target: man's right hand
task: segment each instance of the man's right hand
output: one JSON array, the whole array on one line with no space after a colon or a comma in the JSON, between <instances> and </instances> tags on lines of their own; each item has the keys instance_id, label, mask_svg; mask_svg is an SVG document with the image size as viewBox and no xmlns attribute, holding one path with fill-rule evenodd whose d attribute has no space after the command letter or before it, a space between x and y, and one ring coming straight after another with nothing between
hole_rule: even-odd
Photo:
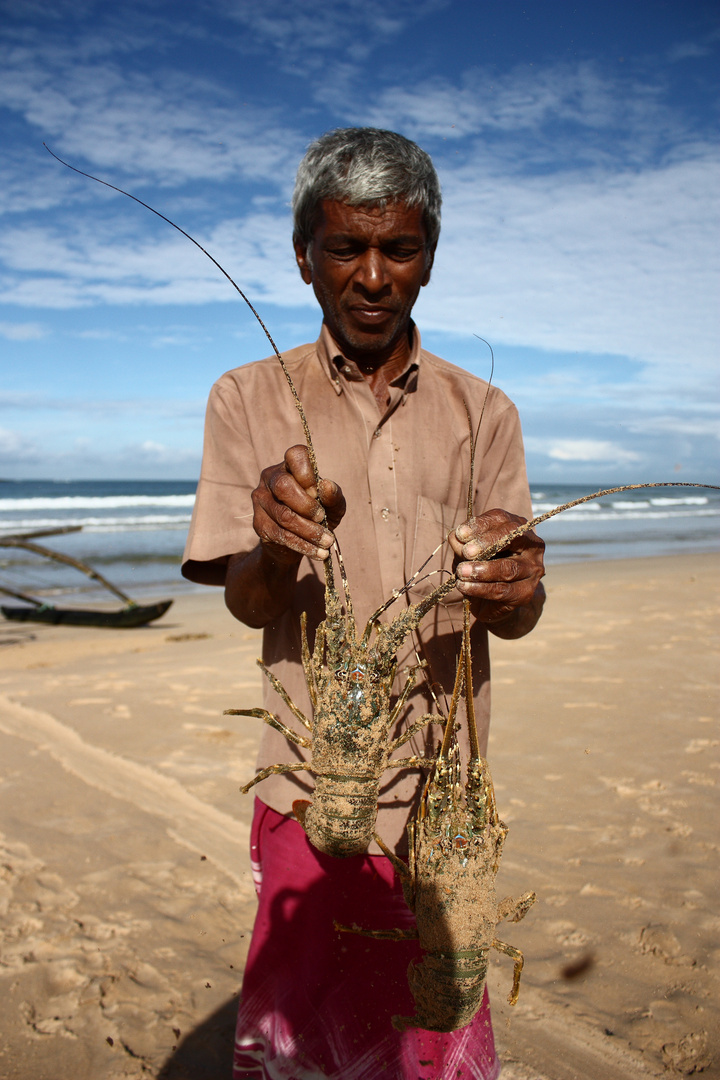
<instances>
[{"instance_id":1,"label":"man's right hand","mask_svg":"<svg viewBox=\"0 0 720 1080\"><path fill-rule=\"evenodd\" d=\"M345 499L339 486L332 481L322 479L317 489L307 446L297 445L286 450L283 463L263 469L258 486L252 494L254 512L253 525L265 553L277 562L289 565L297 564L304 555L316 560L326 560L334 539L332 531L343 518L346 508Z\"/></svg>"}]
</instances>

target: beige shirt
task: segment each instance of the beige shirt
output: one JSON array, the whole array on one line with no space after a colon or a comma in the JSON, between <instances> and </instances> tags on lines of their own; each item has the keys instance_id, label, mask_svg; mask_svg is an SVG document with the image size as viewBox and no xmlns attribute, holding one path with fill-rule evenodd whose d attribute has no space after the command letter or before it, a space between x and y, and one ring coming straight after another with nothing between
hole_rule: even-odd
<instances>
[{"instance_id":1,"label":"beige shirt","mask_svg":"<svg viewBox=\"0 0 720 1080\"><path fill-rule=\"evenodd\" d=\"M422 349L419 334L415 328L409 364L392 385L390 406L382 414L370 387L353 362L343 357L325 324L318 340L283 355L305 409L321 474L340 484L347 501L347 512L337 531L359 629L373 612L411 577L452 529L467 518L470 442L465 402L475 428L486 400L476 451L474 513L498 507L529 518L531 509L519 420L513 403L495 387ZM282 461L287 447L304 442L300 420L280 364L273 357L229 371L213 386L208 403L202 469L182 570L189 579L222 583L227 557L256 548L251 495L263 469ZM422 658L428 665L410 696L399 727L436 708L428 686L430 679L440 688L443 708L452 691L460 642L462 607L460 595L455 592L426 616L417 633L401 649L393 693L397 696L405 680L402 669ZM292 603L276 622L263 628L263 659L307 718L313 715L300 659L300 615L306 611L311 640L325 613L323 565L303 558ZM417 804L424 774L420 770L390 770L382 777L377 830L391 847L401 846L407 818ZM290 814L293 800L312 796L312 776L304 771L271 775L255 789L261 800L281 813ZM482 753L487 746L490 694L487 631L477 623L473 629L476 711ZM410 591L385 613L386 620L436 587L452 564L452 553L446 541ZM265 724L257 767L293 762L308 755ZM433 754L442 729L434 724L395 752L396 757ZM264 679L263 706L296 731L303 729L280 697Z\"/></svg>"}]
</instances>

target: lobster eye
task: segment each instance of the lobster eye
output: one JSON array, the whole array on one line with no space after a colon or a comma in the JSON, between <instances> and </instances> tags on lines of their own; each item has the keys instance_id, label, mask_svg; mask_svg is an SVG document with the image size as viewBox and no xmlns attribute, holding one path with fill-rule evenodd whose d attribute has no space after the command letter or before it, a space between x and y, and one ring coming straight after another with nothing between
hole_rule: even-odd
<instances>
[{"instance_id":1,"label":"lobster eye","mask_svg":"<svg viewBox=\"0 0 720 1080\"><path fill-rule=\"evenodd\" d=\"M343 668L337 668L334 673L336 679L340 682L344 682L347 677L347 671Z\"/></svg>"}]
</instances>

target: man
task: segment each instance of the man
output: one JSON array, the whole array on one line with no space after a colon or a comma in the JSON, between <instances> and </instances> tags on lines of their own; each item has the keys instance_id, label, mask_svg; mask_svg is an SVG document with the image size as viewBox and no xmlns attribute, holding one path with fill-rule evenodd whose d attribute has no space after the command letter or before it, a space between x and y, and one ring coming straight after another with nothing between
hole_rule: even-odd
<instances>
[{"instance_id":1,"label":"man","mask_svg":"<svg viewBox=\"0 0 720 1080\"><path fill-rule=\"evenodd\" d=\"M531 513L516 409L500 391L423 350L410 314L420 289L429 282L440 225L440 189L431 160L419 147L393 132L348 128L325 135L312 145L300 166L293 200L295 253L302 279L313 288L324 315L320 340L283 355L308 418L323 480L316 484L293 399L275 357L228 372L215 384L209 401L202 474L182 572L192 580L224 585L227 606L239 620L264 629L263 658L305 716L313 715L300 662L300 615L306 611L311 639L324 614L323 565L337 528L359 626L415 572L449 532L449 540L399 604L415 601L435 586L454 563L460 583L450 602L436 606L399 656L398 671L422 658L428 670L408 699L402 726L433 709L429 683L446 692L452 687L457 659L462 594L472 599L476 702L482 753L486 745L489 710L488 629L505 639L522 636L536 624L544 602L542 541L528 533L492 562L473 561L484 545L503 536ZM407 963L419 955L416 943L378 941L334 932L333 922L383 929L413 925L393 869L374 844L369 854L339 861L314 851L291 812L294 800L312 797L311 776L299 771L272 774L258 786L251 855L259 884L259 907L243 985L236 1043L234 1079L257 1077L415 1080L454 1077L492 1078L498 1074L487 1000L471 1024L454 1034L393 1030L390 1017L414 1014L406 979ZM381 784L377 833L403 856L406 820L416 807L424 775L417 769L388 770ZM265 725L257 769L307 756L275 730ZM473 518L466 523L470 446L466 406L478 430ZM439 729L430 727L395 754L433 754ZM297 731L298 720L268 684L264 706Z\"/></svg>"}]
</instances>

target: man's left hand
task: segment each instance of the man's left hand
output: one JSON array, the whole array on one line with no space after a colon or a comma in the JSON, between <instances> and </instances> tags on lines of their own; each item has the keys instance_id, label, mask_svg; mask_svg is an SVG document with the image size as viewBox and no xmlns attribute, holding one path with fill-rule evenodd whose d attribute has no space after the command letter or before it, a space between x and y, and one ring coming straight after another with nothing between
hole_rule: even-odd
<instances>
[{"instance_id":1,"label":"man's left hand","mask_svg":"<svg viewBox=\"0 0 720 1080\"><path fill-rule=\"evenodd\" d=\"M474 616L500 637L518 637L528 632L537 623L544 601L544 590L540 582L544 574L544 542L531 530L511 541L505 549L492 559L483 561L482 552L524 523L526 519L499 509L493 509L476 518L472 518L450 533L449 542L456 556L454 569L458 579L457 589L472 601Z\"/></svg>"}]
</instances>

